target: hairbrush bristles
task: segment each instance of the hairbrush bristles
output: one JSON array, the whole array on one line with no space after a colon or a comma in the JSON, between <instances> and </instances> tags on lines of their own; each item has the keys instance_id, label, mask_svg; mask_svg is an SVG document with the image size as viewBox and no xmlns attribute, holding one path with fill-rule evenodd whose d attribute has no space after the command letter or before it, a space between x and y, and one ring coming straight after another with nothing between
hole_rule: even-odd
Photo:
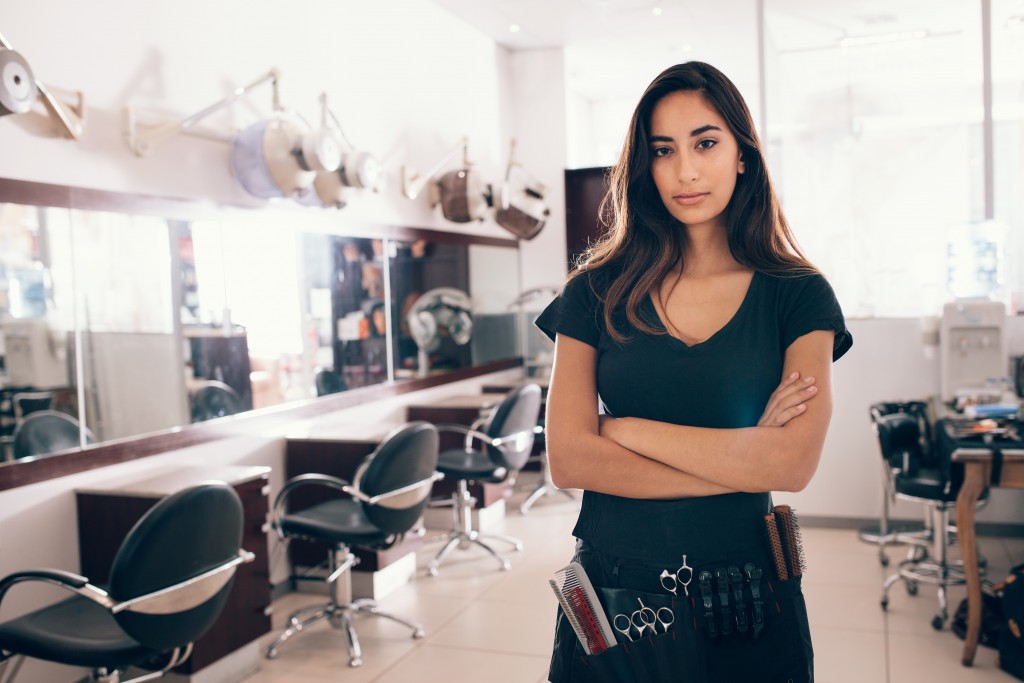
<instances>
[{"instance_id":1,"label":"hairbrush bristles","mask_svg":"<svg viewBox=\"0 0 1024 683\"><path fill-rule=\"evenodd\" d=\"M790 575L794 577L801 577L806 567L802 539L795 511L789 505L780 505L775 507L775 512Z\"/></svg>"},{"instance_id":2,"label":"hairbrush bristles","mask_svg":"<svg viewBox=\"0 0 1024 683\"><path fill-rule=\"evenodd\" d=\"M775 568L777 578L781 581L787 581L789 577L788 571L778 527L776 521L775 513L769 513L764 516L766 529L773 563Z\"/></svg>"}]
</instances>

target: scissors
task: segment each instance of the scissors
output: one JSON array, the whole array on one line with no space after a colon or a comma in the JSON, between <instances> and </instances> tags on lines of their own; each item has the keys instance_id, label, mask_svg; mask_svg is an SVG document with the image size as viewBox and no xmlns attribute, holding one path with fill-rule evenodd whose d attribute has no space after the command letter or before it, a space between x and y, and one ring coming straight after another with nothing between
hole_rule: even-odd
<instances>
[{"instance_id":1,"label":"scissors","mask_svg":"<svg viewBox=\"0 0 1024 683\"><path fill-rule=\"evenodd\" d=\"M662 587L666 590L677 597L679 587L682 586L685 596L689 597L688 587L692 580L693 576L693 569L687 565L686 555L684 553L682 565L674 573L664 569L659 577Z\"/></svg>"},{"instance_id":2,"label":"scissors","mask_svg":"<svg viewBox=\"0 0 1024 683\"><path fill-rule=\"evenodd\" d=\"M615 615L612 622L615 630L621 633L631 642L643 637L647 629L651 630L653 635L658 633L657 625L661 625L661 632L665 633L674 622L674 613L668 607L661 607L656 610L643 604L642 599L638 598L640 609L629 614L623 613ZM634 627L638 634L636 639L631 635Z\"/></svg>"}]
</instances>

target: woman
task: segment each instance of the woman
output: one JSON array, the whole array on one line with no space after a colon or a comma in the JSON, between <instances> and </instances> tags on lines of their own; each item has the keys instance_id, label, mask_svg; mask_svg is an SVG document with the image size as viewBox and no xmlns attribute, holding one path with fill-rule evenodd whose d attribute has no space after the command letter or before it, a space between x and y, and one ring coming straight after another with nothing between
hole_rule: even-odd
<instances>
[{"instance_id":1,"label":"woman","mask_svg":"<svg viewBox=\"0 0 1024 683\"><path fill-rule=\"evenodd\" d=\"M772 188L751 115L736 87L719 70L698 61L667 68L647 89L634 112L622 154L612 173L603 211L611 224L605 237L587 252L559 295L536 322L557 344L547 407L547 445L552 477L557 485L586 491L574 534L578 539L576 558L606 601L674 606L673 640L680 635L687 661L658 672L666 680L703 680L716 682L813 681L813 659L799 577L783 581L773 565L765 518L772 508L771 491L799 491L808 484L817 468L831 414L831 366L853 343L830 285L799 252ZM550 674L551 683L596 680L600 661L586 656L570 624L560 611ZM644 634L625 628L618 640L628 643ZM741 575L737 585L724 585L730 572Z\"/></svg>"}]
</instances>

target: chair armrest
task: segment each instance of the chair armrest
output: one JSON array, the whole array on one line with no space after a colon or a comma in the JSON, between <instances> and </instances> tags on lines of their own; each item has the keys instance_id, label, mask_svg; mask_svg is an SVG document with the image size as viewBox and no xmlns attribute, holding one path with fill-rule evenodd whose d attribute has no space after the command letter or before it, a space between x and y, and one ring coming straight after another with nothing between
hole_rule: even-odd
<instances>
[{"instance_id":1,"label":"chair armrest","mask_svg":"<svg viewBox=\"0 0 1024 683\"><path fill-rule=\"evenodd\" d=\"M419 481L397 489L371 497L367 497L364 493L352 487L351 492L353 496L371 505L376 504L381 501L390 499L404 495L419 488L424 487L444 478L443 474L439 472L434 472L431 476Z\"/></svg>"},{"instance_id":2,"label":"chair armrest","mask_svg":"<svg viewBox=\"0 0 1024 683\"><path fill-rule=\"evenodd\" d=\"M59 586L88 599L109 609L113 607L115 603L105 591L89 583L86 577L62 570L52 569L40 569L17 572L9 575L0 582L0 602L8 590L17 583L31 582L41 582Z\"/></svg>"},{"instance_id":3,"label":"chair armrest","mask_svg":"<svg viewBox=\"0 0 1024 683\"><path fill-rule=\"evenodd\" d=\"M280 540L286 540L280 528L280 522L283 515L284 505L288 497L298 488L309 485L319 485L352 495L353 488L348 481L328 475L311 473L300 475L288 480L276 497L272 508L271 525L276 531Z\"/></svg>"},{"instance_id":4,"label":"chair armrest","mask_svg":"<svg viewBox=\"0 0 1024 683\"><path fill-rule=\"evenodd\" d=\"M471 427L455 424L438 424L434 426L440 432L453 432L466 435L465 448L470 451L473 440L477 440L482 441L485 445L495 446L499 445L494 438Z\"/></svg>"}]
</instances>

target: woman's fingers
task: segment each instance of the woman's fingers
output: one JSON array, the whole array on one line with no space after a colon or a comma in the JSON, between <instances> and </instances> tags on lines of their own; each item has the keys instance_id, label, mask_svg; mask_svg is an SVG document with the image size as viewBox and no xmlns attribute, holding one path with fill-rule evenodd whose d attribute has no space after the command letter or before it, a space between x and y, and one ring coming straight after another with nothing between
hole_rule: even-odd
<instances>
[{"instance_id":1,"label":"woman's fingers","mask_svg":"<svg viewBox=\"0 0 1024 683\"><path fill-rule=\"evenodd\" d=\"M799 373L792 373L781 382L779 387L773 393L758 424L760 426L782 426L792 419L802 414L805 409L804 402L814 397L817 391L813 377L806 377L799 380Z\"/></svg>"}]
</instances>

